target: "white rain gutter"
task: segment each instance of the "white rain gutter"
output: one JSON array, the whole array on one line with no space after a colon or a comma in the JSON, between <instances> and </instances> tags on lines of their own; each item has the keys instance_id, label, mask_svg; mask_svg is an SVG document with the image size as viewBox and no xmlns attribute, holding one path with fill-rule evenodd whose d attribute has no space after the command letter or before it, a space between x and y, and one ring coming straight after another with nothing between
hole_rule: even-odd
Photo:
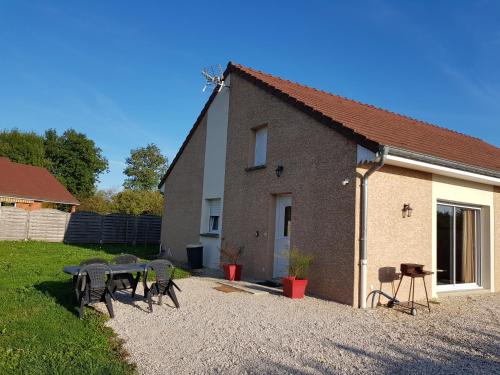
<instances>
[{"instance_id":1,"label":"white rain gutter","mask_svg":"<svg viewBox=\"0 0 500 375\"><path fill-rule=\"evenodd\" d=\"M382 146L378 155L378 161L363 175L361 185L361 211L360 215L361 219L361 226L360 230L361 234L360 239L360 273L359 308L366 309L367 287L367 233L368 211L368 180L371 175L381 168L385 164L389 148L386 146Z\"/></svg>"}]
</instances>

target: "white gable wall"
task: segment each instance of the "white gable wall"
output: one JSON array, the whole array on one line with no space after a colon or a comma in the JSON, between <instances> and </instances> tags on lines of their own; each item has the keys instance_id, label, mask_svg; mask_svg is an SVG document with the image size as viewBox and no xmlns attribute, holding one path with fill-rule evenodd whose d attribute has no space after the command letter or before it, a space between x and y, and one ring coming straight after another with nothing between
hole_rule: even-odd
<instances>
[{"instance_id":1,"label":"white gable wall","mask_svg":"<svg viewBox=\"0 0 500 375\"><path fill-rule=\"evenodd\" d=\"M200 241L204 247L204 266L211 268L218 268L220 263L220 250L221 241L220 237L210 237L205 235L209 230L209 199L221 199L221 215L224 202L224 185L226 153L228 118L230 88L224 87L217 95L211 104L207 112L207 128L205 154L202 206L200 222ZM219 219L219 233L222 229L222 215ZM228 76L225 81L226 86L230 84L230 77Z\"/></svg>"}]
</instances>

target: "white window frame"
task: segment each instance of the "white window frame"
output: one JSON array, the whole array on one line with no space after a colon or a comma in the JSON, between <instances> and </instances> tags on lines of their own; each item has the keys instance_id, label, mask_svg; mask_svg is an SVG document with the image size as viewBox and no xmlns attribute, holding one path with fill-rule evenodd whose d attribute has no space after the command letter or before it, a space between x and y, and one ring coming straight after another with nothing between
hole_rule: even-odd
<instances>
[{"instance_id":1,"label":"white window frame","mask_svg":"<svg viewBox=\"0 0 500 375\"><path fill-rule=\"evenodd\" d=\"M220 198L216 198L214 199L207 199L207 225L208 229L207 233L216 234L220 234L221 224L221 216L222 202ZM217 228L215 229L212 227L216 219L217 221Z\"/></svg>"},{"instance_id":2,"label":"white window frame","mask_svg":"<svg viewBox=\"0 0 500 375\"><path fill-rule=\"evenodd\" d=\"M261 166L266 165L267 157L267 148L268 128L266 125L261 127L254 130L254 145L255 143L254 152L254 166Z\"/></svg>"},{"instance_id":3,"label":"white window frame","mask_svg":"<svg viewBox=\"0 0 500 375\"><path fill-rule=\"evenodd\" d=\"M437 284L436 287L437 292L465 291L468 290L483 289L483 280L482 276L483 272L483 266L482 261L483 257L482 234L482 206L470 205L452 202L438 200L437 205L447 206L453 208L453 236L455 236L456 224L455 208L464 208L476 211L475 217L476 239L476 282L470 283ZM456 274L455 266L456 268L456 259L452 260L453 274ZM454 239L453 248L453 253L456 254L456 244ZM437 248L436 250L436 258L437 256Z\"/></svg>"}]
</instances>

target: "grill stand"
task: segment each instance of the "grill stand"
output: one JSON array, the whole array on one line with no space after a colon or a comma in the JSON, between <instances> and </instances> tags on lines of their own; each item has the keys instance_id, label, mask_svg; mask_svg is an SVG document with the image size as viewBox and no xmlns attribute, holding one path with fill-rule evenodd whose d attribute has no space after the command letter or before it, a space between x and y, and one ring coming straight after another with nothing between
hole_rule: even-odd
<instances>
[{"instance_id":1,"label":"grill stand","mask_svg":"<svg viewBox=\"0 0 500 375\"><path fill-rule=\"evenodd\" d=\"M423 272L416 272L408 273L402 272L396 292L394 296L394 300L396 300L397 295L403 280L405 276L410 278L410 285L409 292L408 301L404 303L399 303L400 306L409 310L411 315L414 316L416 315L416 310L415 305L427 307L430 313L430 306L427 289L426 287L425 276L433 274L429 271L425 271ZM414 294L415 294L415 278L422 278L423 282L426 298L427 305L422 304L415 302Z\"/></svg>"}]
</instances>

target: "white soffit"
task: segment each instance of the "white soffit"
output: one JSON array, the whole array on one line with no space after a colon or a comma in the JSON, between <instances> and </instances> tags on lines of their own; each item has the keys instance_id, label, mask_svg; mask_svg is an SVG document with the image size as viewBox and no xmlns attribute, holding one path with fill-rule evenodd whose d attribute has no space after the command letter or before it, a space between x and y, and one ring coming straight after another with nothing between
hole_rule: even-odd
<instances>
[{"instance_id":1,"label":"white soffit","mask_svg":"<svg viewBox=\"0 0 500 375\"><path fill-rule=\"evenodd\" d=\"M387 155L385 164L397 166L420 171L441 175L459 179L471 181L484 184L500 186L500 178L492 177L470 172L455 169L410 159L392 155Z\"/></svg>"}]
</instances>

